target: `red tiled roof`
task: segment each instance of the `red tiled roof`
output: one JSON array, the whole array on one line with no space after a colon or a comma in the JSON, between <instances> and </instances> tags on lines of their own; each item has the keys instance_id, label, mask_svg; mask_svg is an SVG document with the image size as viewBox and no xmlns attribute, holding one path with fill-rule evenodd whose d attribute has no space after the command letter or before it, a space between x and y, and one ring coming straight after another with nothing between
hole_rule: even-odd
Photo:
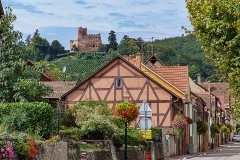
<instances>
[{"instance_id":1,"label":"red tiled roof","mask_svg":"<svg viewBox=\"0 0 240 160\"><path fill-rule=\"evenodd\" d=\"M44 81L41 83L43 83L48 86L52 88L53 89L53 93L48 96L43 97L46 98L59 98L64 94L74 87L74 85L75 87L77 82L73 81L65 81L67 82L61 81Z\"/></svg>"},{"instance_id":2,"label":"red tiled roof","mask_svg":"<svg viewBox=\"0 0 240 160\"><path fill-rule=\"evenodd\" d=\"M206 107L210 109L210 94L208 93L197 93L197 95L203 99L206 104Z\"/></svg>"},{"instance_id":3,"label":"red tiled roof","mask_svg":"<svg viewBox=\"0 0 240 160\"><path fill-rule=\"evenodd\" d=\"M187 92L188 74L188 66L164 66L162 67L150 67L150 69L159 75L173 85L179 89L183 92L185 93Z\"/></svg>"},{"instance_id":4,"label":"red tiled roof","mask_svg":"<svg viewBox=\"0 0 240 160\"><path fill-rule=\"evenodd\" d=\"M225 109L224 100L224 96L217 96L219 99L221 104L221 108L224 109Z\"/></svg>"},{"instance_id":5,"label":"red tiled roof","mask_svg":"<svg viewBox=\"0 0 240 160\"><path fill-rule=\"evenodd\" d=\"M43 76L49 80L52 81L58 81L58 79L52 74L48 71L44 72L46 73L42 73L42 76ZM31 60L29 58L27 61L27 65L32 66L36 65L34 64L36 63ZM45 81L43 77L42 77L42 81Z\"/></svg>"},{"instance_id":6,"label":"red tiled roof","mask_svg":"<svg viewBox=\"0 0 240 160\"><path fill-rule=\"evenodd\" d=\"M47 71L44 73L45 77L46 75L48 79L49 78L53 81L58 81L58 79L48 71Z\"/></svg>"},{"instance_id":7,"label":"red tiled roof","mask_svg":"<svg viewBox=\"0 0 240 160\"><path fill-rule=\"evenodd\" d=\"M220 96L224 96L224 104L228 104L229 103L230 89L229 91L230 87L228 83L211 83L205 82L203 83L198 83L202 86L207 89L210 87L210 89L211 93L219 97Z\"/></svg>"}]
</instances>

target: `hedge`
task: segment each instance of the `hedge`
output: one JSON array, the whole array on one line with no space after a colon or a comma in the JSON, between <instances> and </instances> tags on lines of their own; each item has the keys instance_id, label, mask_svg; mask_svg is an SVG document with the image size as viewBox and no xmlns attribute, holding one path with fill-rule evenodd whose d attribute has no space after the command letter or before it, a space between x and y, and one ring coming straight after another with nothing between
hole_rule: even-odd
<instances>
[{"instance_id":1,"label":"hedge","mask_svg":"<svg viewBox=\"0 0 240 160\"><path fill-rule=\"evenodd\" d=\"M47 103L43 102L17 102L15 103L0 103L0 124L4 124L5 126L8 130L12 130L20 132L27 132L34 133L38 132L38 134L47 139L54 130L54 111L51 106Z\"/></svg>"}]
</instances>

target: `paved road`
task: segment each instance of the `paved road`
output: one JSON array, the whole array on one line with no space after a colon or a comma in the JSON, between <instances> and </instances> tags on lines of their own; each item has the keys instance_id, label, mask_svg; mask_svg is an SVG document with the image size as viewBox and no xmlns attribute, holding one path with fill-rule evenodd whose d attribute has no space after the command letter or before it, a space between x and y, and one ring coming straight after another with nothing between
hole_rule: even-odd
<instances>
[{"instance_id":1,"label":"paved road","mask_svg":"<svg viewBox=\"0 0 240 160\"><path fill-rule=\"evenodd\" d=\"M233 143L228 146L230 147L225 147L221 149L223 150L216 151L211 153L200 155L196 156L198 157L190 158L192 160L203 160L201 159L208 160L240 160L240 143Z\"/></svg>"},{"instance_id":2,"label":"paved road","mask_svg":"<svg viewBox=\"0 0 240 160\"><path fill-rule=\"evenodd\" d=\"M214 150L198 153L197 153L193 155L183 155L179 157L178 156L166 158L168 160L184 160L188 159L195 160L203 160L201 159L208 160L240 160L240 142L235 143L231 142L226 145L224 145L221 147L217 148Z\"/></svg>"}]
</instances>

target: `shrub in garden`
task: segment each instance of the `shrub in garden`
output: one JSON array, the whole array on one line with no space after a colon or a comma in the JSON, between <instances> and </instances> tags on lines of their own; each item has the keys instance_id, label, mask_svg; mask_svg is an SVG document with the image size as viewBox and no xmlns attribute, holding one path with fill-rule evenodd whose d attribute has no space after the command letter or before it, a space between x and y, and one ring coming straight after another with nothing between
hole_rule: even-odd
<instances>
[{"instance_id":1,"label":"shrub in garden","mask_svg":"<svg viewBox=\"0 0 240 160\"><path fill-rule=\"evenodd\" d=\"M11 159L15 157L15 155L13 147L13 141L9 141L11 140L5 138L2 136L0 136L1 140L0 141L0 159Z\"/></svg>"},{"instance_id":2,"label":"shrub in garden","mask_svg":"<svg viewBox=\"0 0 240 160\"><path fill-rule=\"evenodd\" d=\"M69 128L73 127L77 127L77 125L75 121L76 119L74 115L74 113L72 109L68 109L64 114L63 118L61 120L61 125L64 125L66 127L71 127Z\"/></svg>"},{"instance_id":3,"label":"shrub in garden","mask_svg":"<svg viewBox=\"0 0 240 160\"><path fill-rule=\"evenodd\" d=\"M156 142L163 142L161 141L162 139L162 129L157 127L153 127L151 128L152 132L152 140Z\"/></svg>"},{"instance_id":4,"label":"shrub in garden","mask_svg":"<svg viewBox=\"0 0 240 160\"><path fill-rule=\"evenodd\" d=\"M82 137L86 139L109 139L113 137L114 132L119 131L119 127L117 124L117 118L113 116L112 111L108 106L107 102L104 102L89 100L78 103L72 109L75 117L77 126L79 126L81 130Z\"/></svg>"},{"instance_id":5,"label":"shrub in garden","mask_svg":"<svg viewBox=\"0 0 240 160\"><path fill-rule=\"evenodd\" d=\"M39 134L45 138L49 137L52 132L54 131L55 127L53 124L54 118L54 111L50 105L46 103L42 102L32 102L34 103L26 102L20 102L16 103L0 103L0 123L4 125L9 132L15 131L22 132L36 133L37 130Z\"/></svg>"},{"instance_id":6,"label":"shrub in garden","mask_svg":"<svg viewBox=\"0 0 240 160\"><path fill-rule=\"evenodd\" d=\"M10 134L5 133L0 135L0 159L11 159L17 156L19 160L27 160L35 158L38 152L35 141L31 138L22 138L18 136L13 136Z\"/></svg>"},{"instance_id":7,"label":"shrub in garden","mask_svg":"<svg viewBox=\"0 0 240 160\"><path fill-rule=\"evenodd\" d=\"M146 140L143 138L142 137L139 131L139 129L133 127L129 127L128 130L128 145L131 146L139 146L144 149L146 148L147 144ZM113 144L117 147L122 147L124 143L125 134L124 132L124 128L122 128L122 131L114 134L113 140Z\"/></svg>"}]
</instances>

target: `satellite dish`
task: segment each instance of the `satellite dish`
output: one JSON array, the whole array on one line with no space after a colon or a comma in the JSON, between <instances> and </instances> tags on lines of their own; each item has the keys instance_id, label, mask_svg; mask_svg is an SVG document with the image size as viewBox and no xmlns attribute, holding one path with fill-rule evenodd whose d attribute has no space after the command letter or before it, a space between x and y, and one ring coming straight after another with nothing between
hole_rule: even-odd
<instances>
[{"instance_id":1,"label":"satellite dish","mask_svg":"<svg viewBox=\"0 0 240 160\"><path fill-rule=\"evenodd\" d=\"M66 73L66 66L64 66L62 72L65 73Z\"/></svg>"}]
</instances>

